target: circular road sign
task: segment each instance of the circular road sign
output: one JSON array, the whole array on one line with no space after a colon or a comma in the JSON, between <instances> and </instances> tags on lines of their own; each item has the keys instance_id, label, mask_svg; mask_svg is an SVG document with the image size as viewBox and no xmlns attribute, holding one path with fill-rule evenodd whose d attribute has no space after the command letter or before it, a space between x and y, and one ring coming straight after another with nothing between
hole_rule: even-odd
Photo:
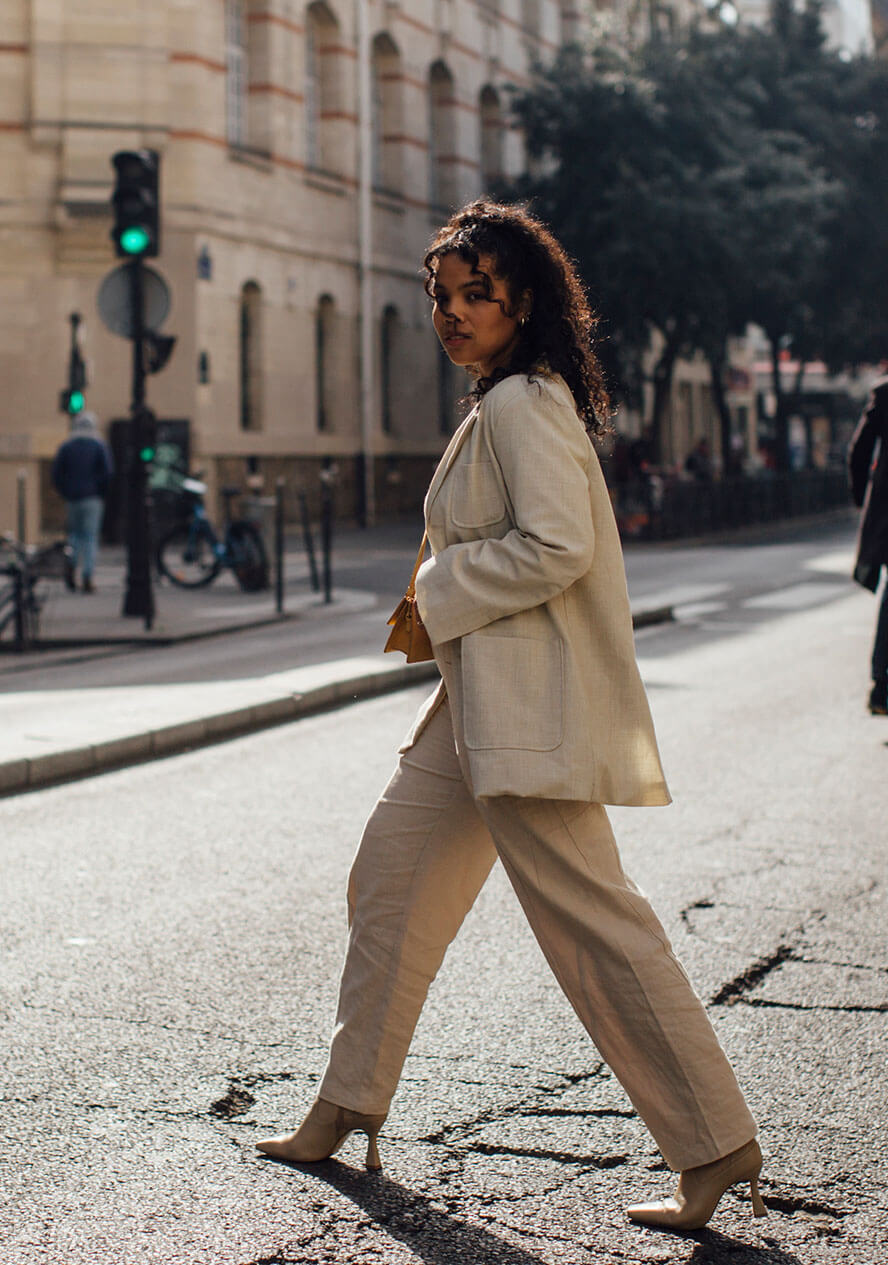
<instances>
[{"instance_id":1,"label":"circular road sign","mask_svg":"<svg viewBox=\"0 0 888 1265\"><path fill-rule=\"evenodd\" d=\"M131 265L121 264L105 276L99 288L97 299L99 313L106 327L112 332L124 338L133 338L133 326L131 304ZM144 328L155 333L163 323L169 313L171 300L169 287L163 277L150 267L141 264L144 303L143 312Z\"/></svg>"}]
</instances>

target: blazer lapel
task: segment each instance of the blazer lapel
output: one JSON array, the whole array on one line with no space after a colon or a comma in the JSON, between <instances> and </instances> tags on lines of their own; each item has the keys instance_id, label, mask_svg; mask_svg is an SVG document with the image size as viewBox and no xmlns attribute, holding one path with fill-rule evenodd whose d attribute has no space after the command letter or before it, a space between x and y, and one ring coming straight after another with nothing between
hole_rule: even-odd
<instances>
[{"instance_id":1,"label":"blazer lapel","mask_svg":"<svg viewBox=\"0 0 888 1265\"><path fill-rule=\"evenodd\" d=\"M427 519L430 506L440 490L442 484L477 417L480 410L480 400L456 430L443 454L430 483L424 502L424 512Z\"/></svg>"}]
</instances>

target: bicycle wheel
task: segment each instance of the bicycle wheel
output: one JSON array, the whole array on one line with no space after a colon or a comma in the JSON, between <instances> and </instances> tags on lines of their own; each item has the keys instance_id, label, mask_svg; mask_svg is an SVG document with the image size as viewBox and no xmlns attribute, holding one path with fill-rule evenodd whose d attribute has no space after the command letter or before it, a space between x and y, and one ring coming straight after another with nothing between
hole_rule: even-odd
<instances>
[{"instance_id":1,"label":"bicycle wheel","mask_svg":"<svg viewBox=\"0 0 888 1265\"><path fill-rule=\"evenodd\" d=\"M248 592L257 592L269 588L269 568L267 556L261 534L255 525L247 520L237 520L231 523L226 539L227 549L227 559L243 591Z\"/></svg>"},{"instance_id":2,"label":"bicycle wheel","mask_svg":"<svg viewBox=\"0 0 888 1265\"><path fill-rule=\"evenodd\" d=\"M158 541L156 556L158 570L177 586L185 588L196 588L207 585L218 575L222 564L214 548L212 538L208 532L195 529L187 524L178 524Z\"/></svg>"}]
</instances>

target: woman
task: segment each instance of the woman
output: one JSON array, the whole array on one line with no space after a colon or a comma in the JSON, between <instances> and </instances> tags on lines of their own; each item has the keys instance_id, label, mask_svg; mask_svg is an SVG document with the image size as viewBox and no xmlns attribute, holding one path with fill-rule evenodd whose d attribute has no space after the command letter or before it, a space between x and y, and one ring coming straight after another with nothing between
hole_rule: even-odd
<instances>
[{"instance_id":1,"label":"woman","mask_svg":"<svg viewBox=\"0 0 888 1265\"><path fill-rule=\"evenodd\" d=\"M647 901L623 872L603 804L665 804L669 801L644 690L637 671L621 551L606 486L586 430L598 430L608 402L591 344L593 318L569 260L549 232L522 209L479 200L455 215L437 235L425 260L434 326L451 360L473 373L477 403L454 436L432 480L424 507L433 556L419 569L415 596L443 678L401 749L399 766L367 823L349 881L350 937L329 1061L314 1105L298 1131L257 1144L265 1154L298 1163L326 1159L354 1129L368 1135L367 1167L379 1167L377 1143L430 982L498 855L558 982L649 1128L669 1165L681 1174L674 1199L628 1209L634 1221L686 1230L706 1224L723 1192L736 1181L750 1180L756 1216L765 1213L756 1189L761 1160L755 1125L706 1015Z\"/></svg>"}]
</instances>

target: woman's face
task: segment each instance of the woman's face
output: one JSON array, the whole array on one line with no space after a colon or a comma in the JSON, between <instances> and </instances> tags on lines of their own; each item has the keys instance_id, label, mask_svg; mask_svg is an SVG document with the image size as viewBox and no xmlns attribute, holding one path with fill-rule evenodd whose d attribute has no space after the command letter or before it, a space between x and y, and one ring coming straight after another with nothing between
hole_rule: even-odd
<instances>
[{"instance_id":1,"label":"woman's face","mask_svg":"<svg viewBox=\"0 0 888 1265\"><path fill-rule=\"evenodd\" d=\"M522 296L522 301L515 308L506 281L494 275L492 257L480 254L476 269L454 251L443 256L438 261L432 287L434 327L451 361L463 367L475 366L480 377L488 377L494 369L508 363L519 337L519 320L529 309L529 295Z\"/></svg>"}]
</instances>

